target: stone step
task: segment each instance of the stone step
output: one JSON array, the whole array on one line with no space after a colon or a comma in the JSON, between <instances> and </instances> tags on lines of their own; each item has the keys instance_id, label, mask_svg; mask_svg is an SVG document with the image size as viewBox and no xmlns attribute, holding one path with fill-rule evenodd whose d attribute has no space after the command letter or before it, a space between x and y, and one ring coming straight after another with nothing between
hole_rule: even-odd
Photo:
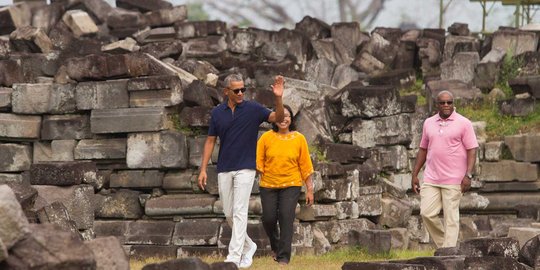
<instances>
[{"instance_id":1,"label":"stone step","mask_svg":"<svg viewBox=\"0 0 540 270\"><path fill-rule=\"evenodd\" d=\"M504 160L497 162L480 162L481 172L479 176L478 175L479 180L487 182L500 182L517 180L520 181L536 181L538 178L538 166L533 163L522 162L518 162L511 160Z\"/></svg>"},{"instance_id":2,"label":"stone step","mask_svg":"<svg viewBox=\"0 0 540 270\"><path fill-rule=\"evenodd\" d=\"M90 119L91 125L91 131L98 134L105 133L121 133L134 132L157 131L172 128L172 122L169 116L168 109L152 107L150 108L136 108L114 109L108 109L92 110Z\"/></svg>"},{"instance_id":3,"label":"stone step","mask_svg":"<svg viewBox=\"0 0 540 270\"><path fill-rule=\"evenodd\" d=\"M75 159L121 159L126 158L127 148L127 139L120 138L122 139L109 139L87 140L80 140L77 144L74 150L73 154Z\"/></svg>"},{"instance_id":4,"label":"stone step","mask_svg":"<svg viewBox=\"0 0 540 270\"><path fill-rule=\"evenodd\" d=\"M79 139L85 139L92 138L92 134L90 128L90 116L86 114L72 114L68 115L46 115L43 117L43 121L41 129L41 139L44 140Z\"/></svg>"},{"instance_id":5,"label":"stone step","mask_svg":"<svg viewBox=\"0 0 540 270\"><path fill-rule=\"evenodd\" d=\"M175 194L173 195L164 195L160 197L148 199L145 205L145 211L146 215L151 216L176 215L201 214L209 214L213 213L213 205L216 201L216 197L211 195L195 194Z\"/></svg>"},{"instance_id":6,"label":"stone step","mask_svg":"<svg viewBox=\"0 0 540 270\"><path fill-rule=\"evenodd\" d=\"M107 109L125 108L129 107L129 97L127 87L128 80L124 79L122 80L113 80L97 82L82 82L78 83L75 89L76 95L77 108L80 110Z\"/></svg>"},{"instance_id":7,"label":"stone step","mask_svg":"<svg viewBox=\"0 0 540 270\"><path fill-rule=\"evenodd\" d=\"M5 113L0 113L0 138L24 140L25 139L38 139L40 136L41 116L33 116L21 115Z\"/></svg>"}]
</instances>

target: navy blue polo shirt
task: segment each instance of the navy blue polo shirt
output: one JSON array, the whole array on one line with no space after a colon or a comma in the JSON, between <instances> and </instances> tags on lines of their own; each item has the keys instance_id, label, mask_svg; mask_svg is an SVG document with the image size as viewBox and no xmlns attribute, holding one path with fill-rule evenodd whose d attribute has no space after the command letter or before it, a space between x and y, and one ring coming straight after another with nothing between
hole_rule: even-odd
<instances>
[{"instance_id":1,"label":"navy blue polo shirt","mask_svg":"<svg viewBox=\"0 0 540 270\"><path fill-rule=\"evenodd\" d=\"M209 136L217 136L220 140L220 147L217 166L217 172L225 172L246 169L256 169L256 147L258 136L258 132L260 124L267 120L272 111L255 102L245 100L236 106L234 112L228 107L226 102L219 105L211 111L211 116L210 125L208 133Z\"/></svg>"}]
</instances>

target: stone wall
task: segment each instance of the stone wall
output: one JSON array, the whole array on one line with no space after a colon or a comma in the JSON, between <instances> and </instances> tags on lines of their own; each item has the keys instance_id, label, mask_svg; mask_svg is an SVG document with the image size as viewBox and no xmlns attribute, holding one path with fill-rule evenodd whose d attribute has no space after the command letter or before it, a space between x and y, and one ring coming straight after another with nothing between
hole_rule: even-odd
<instances>
[{"instance_id":1,"label":"stone wall","mask_svg":"<svg viewBox=\"0 0 540 270\"><path fill-rule=\"evenodd\" d=\"M538 85L538 36L533 32L504 28L483 39L469 35L465 25L455 25L447 32L443 29L403 30L390 28L376 28L370 33L362 32L358 23L335 23L331 25L310 17L304 18L295 28L276 31L230 27L219 21L187 22L186 6L173 7L165 1L148 8L142 1L124 0L114 9L102 0L22 2L0 9L0 70L0 184L11 186L30 223L53 223L79 234L85 240L115 235L131 257L157 256L171 258L205 254L224 254L231 232L224 219L217 189L216 152L212 155L207 192L197 189L197 176L211 109L222 101L222 78L234 72L243 74L250 89L245 96L271 108L274 100L268 86L276 74L286 76L284 102L293 108L298 128L316 150L311 152L315 163L315 206L298 205L293 246L296 253L321 253L342 246L359 245L376 252L392 249L432 247L418 215L419 197L410 192L411 173L424 119L430 115L431 99L441 90L452 90L461 104L481 100L483 92L492 91L505 52L513 51L516 59L523 59L523 75L510 82L517 96L500 103L502 114L523 115L534 110L540 91ZM517 227L531 227L539 218L540 200L538 176L540 134L509 136L498 142L485 142L484 123L475 123L480 147L477 172L472 191L463 197L460 240L481 236L505 237ZM268 253L269 245L260 221L261 207L258 188L254 185L250 203L248 232L259 246L258 254ZM417 106L416 96L402 96L399 91L414 84L418 73L423 77L427 106ZM261 132L270 126L262 125Z\"/></svg>"}]
</instances>

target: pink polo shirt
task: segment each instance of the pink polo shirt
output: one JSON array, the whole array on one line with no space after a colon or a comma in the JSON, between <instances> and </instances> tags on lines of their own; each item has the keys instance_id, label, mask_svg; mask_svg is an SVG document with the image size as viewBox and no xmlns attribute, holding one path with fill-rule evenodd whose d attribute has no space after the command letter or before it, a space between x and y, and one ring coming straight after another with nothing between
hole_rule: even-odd
<instances>
[{"instance_id":1,"label":"pink polo shirt","mask_svg":"<svg viewBox=\"0 0 540 270\"><path fill-rule=\"evenodd\" d=\"M471 122L466 118L454 111L447 119L443 119L437 114L425 120L423 127L422 138L420 144L420 148L427 149L426 167L424 171L424 182L436 184L449 184L451 185L460 184L467 171L467 157L466 150L479 147Z\"/></svg>"}]
</instances>

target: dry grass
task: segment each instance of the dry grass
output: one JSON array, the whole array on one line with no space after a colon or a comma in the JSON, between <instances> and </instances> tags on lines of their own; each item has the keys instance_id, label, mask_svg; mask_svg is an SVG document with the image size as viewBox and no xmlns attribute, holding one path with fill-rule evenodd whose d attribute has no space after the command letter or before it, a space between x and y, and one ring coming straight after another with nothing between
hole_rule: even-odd
<instances>
[{"instance_id":1,"label":"dry grass","mask_svg":"<svg viewBox=\"0 0 540 270\"><path fill-rule=\"evenodd\" d=\"M272 260L270 256L255 257L253 265L248 269L255 270L292 269L297 270L313 270L314 268L327 270L340 269L344 262L360 262L384 260L407 259L416 257L433 256L434 250L422 250L418 251L406 250L402 250L392 251L387 254L378 254L372 255L358 249L343 249L336 250L320 256L314 255L307 255L293 256L289 265L282 267ZM139 270L146 264L162 262L165 258L151 258L144 261L139 261L131 260L130 265L132 270ZM226 258L222 257L203 257L202 260L209 264L222 261Z\"/></svg>"}]
</instances>

